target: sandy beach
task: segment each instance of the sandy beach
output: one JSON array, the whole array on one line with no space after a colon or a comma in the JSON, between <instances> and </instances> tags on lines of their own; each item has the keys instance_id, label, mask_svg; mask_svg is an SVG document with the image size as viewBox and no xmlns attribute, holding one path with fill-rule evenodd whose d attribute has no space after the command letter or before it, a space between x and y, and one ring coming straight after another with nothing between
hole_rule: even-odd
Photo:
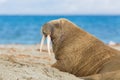
<instances>
[{"instance_id":1,"label":"sandy beach","mask_svg":"<svg viewBox=\"0 0 120 80\"><path fill-rule=\"evenodd\" d=\"M45 48L45 46L44 45L44 49L42 53L39 52L39 45L16 45L12 44L14 45L0 45L0 80L69 80L67 79L72 80L82 80L78 78L73 75L72 75L68 73L62 72L56 69L51 67L51 63L52 65L55 61L53 53L50 57L50 54L49 56Z\"/></svg>"},{"instance_id":2,"label":"sandy beach","mask_svg":"<svg viewBox=\"0 0 120 80\"><path fill-rule=\"evenodd\" d=\"M41 54L39 51L39 46L38 44L34 45L21 45L15 44L11 44L9 45L0 45L0 80L69 80L67 79L72 80L83 80L79 78L78 78L73 75L68 73L62 72L56 69L51 67L51 66L55 61L54 55L53 52L51 56L47 53L46 46L43 47L43 51ZM120 50L120 45L112 45L114 46L110 46L116 49Z\"/></svg>"}]
</instances>

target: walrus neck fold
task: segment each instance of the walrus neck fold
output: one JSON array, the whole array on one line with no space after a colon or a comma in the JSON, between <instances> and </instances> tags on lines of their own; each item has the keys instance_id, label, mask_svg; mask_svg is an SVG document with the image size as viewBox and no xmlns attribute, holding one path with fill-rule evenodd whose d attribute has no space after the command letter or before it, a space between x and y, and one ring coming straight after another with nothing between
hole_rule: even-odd
<instances>
[{"instance_id":1,"label":"walrus neck fold","mask_svg":"<svg viewBox=\"0 0 120 80\"><path fill-rule=\"evenodd\" d=\"M69 45L74 43L74 40L78 39L77 38L78 36L80 40L81 38L82 40L83 36L84 36L89 33L86 33L86 32L82 30L77 27L72 27L76 25L72 24L63 24L65 25L61 25L65 27L62 27L61 34L60 36L53 40L55 41L52 41L53 51L55 54L56 57L57 55L56 59L57 59L59 54L63 54L62 53L58 53L59 50L61 50L66 47L69 47ZM79 35L80 34L82 35Z\"/></svg>"}]
</instances>

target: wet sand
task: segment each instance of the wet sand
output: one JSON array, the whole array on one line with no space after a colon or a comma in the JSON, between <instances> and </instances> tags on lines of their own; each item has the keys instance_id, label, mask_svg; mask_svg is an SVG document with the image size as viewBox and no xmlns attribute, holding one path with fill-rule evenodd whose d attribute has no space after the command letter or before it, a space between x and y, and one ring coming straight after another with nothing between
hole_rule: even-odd
<instances>
[{"instance_id":1,"label":"wet sand","mask_svg":"<svg viewBox=\"0 0 120 80\"><path fill-rule=\"evenodd\" d=\"M39 45L21 45L15 44L11 44L9 45L0 45L0 80L83 80L79 78L78 78L71 74L64 72L62 72L56 69L51 67L52 64L55 63L55 60L53 52L51 56L47 53L46 47L44 44L43 51L41 54L39 51ZM116 49L120 50L120 45L113 45L115 46L110 46Z\"/></svg>"}]
</instances>

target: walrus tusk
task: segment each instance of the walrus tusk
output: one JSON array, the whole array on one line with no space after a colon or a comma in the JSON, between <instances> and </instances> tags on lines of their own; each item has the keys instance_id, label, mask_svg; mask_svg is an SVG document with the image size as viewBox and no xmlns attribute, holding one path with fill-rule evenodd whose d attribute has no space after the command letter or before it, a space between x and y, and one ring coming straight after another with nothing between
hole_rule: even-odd
<instances>
[{"instance_id":1,"label":"walrus tusk","mask_svg":"<svg viewBox=\"0 0 120 80\"><path fill-rule=\"evenodd\" d=\"M50 45L51 39L50 35L47 35L47 46L49 55L51 55L50 49Z\"/></svg>"},{"instance_id":2,"label":"walrus tusk","mask_svg":"<svg viewBox=\"0 0 120 80\"><path fill-rule=\"evenodd\" d=\"M40 52L42 52L43 45L45 40L45 36L43 35L40 45Z\"/></svg>"}]
</instances>

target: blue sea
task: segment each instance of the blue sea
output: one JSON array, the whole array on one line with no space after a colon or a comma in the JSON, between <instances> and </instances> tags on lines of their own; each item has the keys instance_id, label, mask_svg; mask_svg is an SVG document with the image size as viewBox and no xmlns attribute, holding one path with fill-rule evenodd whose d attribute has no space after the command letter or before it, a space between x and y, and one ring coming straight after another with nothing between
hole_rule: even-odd
<instances>
[{"instance_id":1,"label":"blue sea","mask_svg":"<svg viewBox=\"0 0 120 80\"><path fill-rule=\"evenodd\" d=\"M51 20L57 19L60 18L66 18L70 20L76 24L81 28L95 36L101 40L106 43L109 43L111 41L118 43L120 43L120 16L2 16L1 14L0 19L0 44L35 44L40 43L41 37L41 30L40 30L43 24Z\"/></svg>"}]
</instances>

